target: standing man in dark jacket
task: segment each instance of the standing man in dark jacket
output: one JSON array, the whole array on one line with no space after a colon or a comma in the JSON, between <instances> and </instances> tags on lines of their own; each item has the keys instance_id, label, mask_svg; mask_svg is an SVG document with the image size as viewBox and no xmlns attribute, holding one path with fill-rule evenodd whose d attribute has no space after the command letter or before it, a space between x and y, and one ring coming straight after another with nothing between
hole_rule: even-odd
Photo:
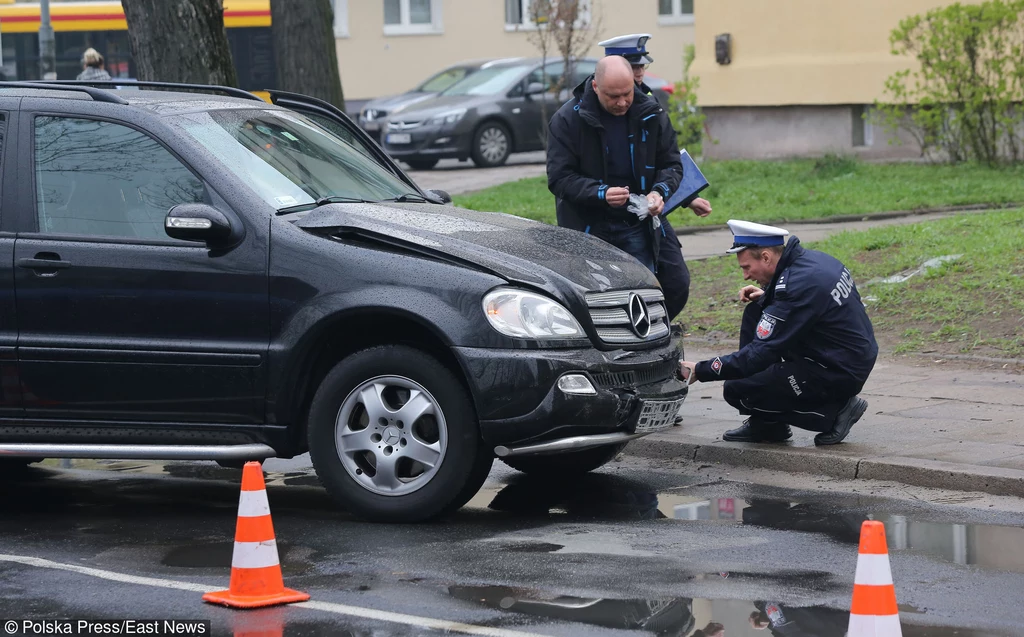
<instances>
[{"instance_id":1,"label":"standing man in dark jacket","mask_svg":"<svg viewBox=\"0 0 1024 637\"><path fill-rule=\"evenodd\" d=\"M633 72L628 62L620 56L608 56L599 61L595 76L584 81L574 92L575 97L560 108L552 118L549 128L547 170L549 190L555 195L558 225L593 234L632 255L662 279L669 272L658 272L659 254L665 234L664 224L655 227L654 218L662 212L665 200L678 186L682 170L674 133L665 112L654 98L643 94L634 83ZM641 220L626 208L631 193L646 195L651 216ZM678 313L683 306L674 307L666 290L670 318Z\"/></svg>"},{"instance_id":2,"label":"standing man in dark jacket","mask_svg":"<svg viewBox=\"0 0 1024 637\"><path fill-rule=\"evenodd\" d=\"M683 256L680 241L667 217L663 216L661 220L661 248L658 253L657 276L664 292L670 318L675 317L685 306L688 300L690 285L690 275ZM651 39L651 34L629 34L602 41L598 45L604 47L605 55L617 55L623 57L630 63L634 78L634 82L643 94L654 98L652 91L644 82L647 68L654 61L646 47L647 42ZM707 217L713 210L707 199L697 198L689 206L697 216Z\"/></svg>"},{"instance_id":3,"label":"standing man in dark jacket","mask_svg":"<svg viewBox=\"0 0 1024 637\"><path fill-rule=\"evenodd\" d=\"M818 446L841 443L868 406L858 395L873 368L878 351L871 324L849 270L840 261L822 252L804 249L795 236L785 243L786 230L754 223L729 220L735 243L729 252L736 254L745 279L759 283L742 288L739 300L749 304L743 315L740 336L740 351L698 363L682 362L681 373L687 379L692 373L697 381L726 380L722 395L728 403L749 417L741 427L722 434L724 440L750 442L781 442L791 437L790 425L820 433L814 439Z\"/></svg>"}]
</instances>

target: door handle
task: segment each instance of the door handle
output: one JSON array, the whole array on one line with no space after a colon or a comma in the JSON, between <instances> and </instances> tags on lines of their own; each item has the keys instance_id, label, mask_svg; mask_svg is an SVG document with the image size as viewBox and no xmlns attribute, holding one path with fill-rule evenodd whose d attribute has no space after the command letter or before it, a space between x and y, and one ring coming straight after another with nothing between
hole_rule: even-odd
<instances>
[{"instance_id":1,"label":"door handle","mask_svg":"<svg viewBox=\"0 0 1024 637\"><path fill-rule=\"evenodd\" d=\"M62 260L58 254L49 252L42 252L36 254L34 258L20 258L17 263L18 267L34 270L39 276L54 276L58 270L70 268L72 263Z\"/></svg>"}]
</instances>

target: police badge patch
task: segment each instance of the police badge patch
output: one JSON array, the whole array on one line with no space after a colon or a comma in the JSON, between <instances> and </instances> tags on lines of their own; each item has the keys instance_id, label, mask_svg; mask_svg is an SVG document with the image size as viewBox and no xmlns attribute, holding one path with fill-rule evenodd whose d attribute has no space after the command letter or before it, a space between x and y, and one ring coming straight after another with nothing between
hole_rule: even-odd
<instances>
[{"instance_id":1,"label":"police badge patch","mask_svg":"<svg viewBox=\"0 0 1024 637\"><path fill-rule=\"evenodd\" d=\"M722 363L719 357L716 357L711 364L711 369L716 375L720 375L722 367Z\"/></svg>"},{"instance_id":2,"label":"police badge patch","mask_svg":"<svg viewBox=\"0 0 1024 637\"><path fill-rule=\"evenodd\" d=\"M757 326L756 331L757 337L761 340L766 339L772 335L777 320L769 315L763 314Z\"/></svg>"}]
</instances>

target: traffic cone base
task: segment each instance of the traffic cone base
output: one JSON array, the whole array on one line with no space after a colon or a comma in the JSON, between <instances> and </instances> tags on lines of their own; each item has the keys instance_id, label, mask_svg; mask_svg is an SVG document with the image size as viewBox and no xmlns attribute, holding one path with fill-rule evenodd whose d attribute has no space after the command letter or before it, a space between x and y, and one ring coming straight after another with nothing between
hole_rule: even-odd
<instances>
[{"instance_id":1,"label":"traffic cone base","mask_svg":"<svg viewBox=\"0 0 1024 637\"><path fill-rule=\"evenodd\" d=\"M847 635L851 637L901 637L902 633L887 547L884 525L878 521L865 521L862 525L858 558Z\"/></svg>"},{"instance_id":2,"label":"traffic cone base","mask_svg":"<svg viewBox=\"0 0 1024 637\"><path fill-rule=\"evenodd\" d=\"M285 588L283 580L261 465L257 462L247 462L244 466L234 547L232 558L232 572L228 590L212 592L203 595L202 600L236 608L256 608L305 601L311 598L308 594Z\"/></svg>"}]
</instances>

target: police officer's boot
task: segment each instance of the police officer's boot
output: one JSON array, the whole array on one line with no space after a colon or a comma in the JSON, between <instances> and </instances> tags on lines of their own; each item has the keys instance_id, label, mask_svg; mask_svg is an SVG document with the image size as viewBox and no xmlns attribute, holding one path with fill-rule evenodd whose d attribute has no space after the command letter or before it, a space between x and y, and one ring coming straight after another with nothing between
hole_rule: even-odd
<instances>
[{"instance_id":1,"label":"police officer's boot","mask_svg":"<svg viewBox=\"0 0 1024 637\"><path fill-rule=\"evenodd\" d=\"M840 410L832 429L828 432L817 434L814 439L816 445L829 445L841 443L847 436L853 425L860 419L867 409L868 402L856 396L849 399Z\"/></svg>"},{"instance_id":2,"label":"police officer's boot","mask_svg":"<svg viewBox=\"0 0 1024 637\"><path fill-rule=\"evenodd\" d=\"M722 436L723 440L738 442L782 442L791 438L792 434L789 424L764 421L752 415L746 419L741 427L727 431Z\"/></svg>"}]
</instances>

